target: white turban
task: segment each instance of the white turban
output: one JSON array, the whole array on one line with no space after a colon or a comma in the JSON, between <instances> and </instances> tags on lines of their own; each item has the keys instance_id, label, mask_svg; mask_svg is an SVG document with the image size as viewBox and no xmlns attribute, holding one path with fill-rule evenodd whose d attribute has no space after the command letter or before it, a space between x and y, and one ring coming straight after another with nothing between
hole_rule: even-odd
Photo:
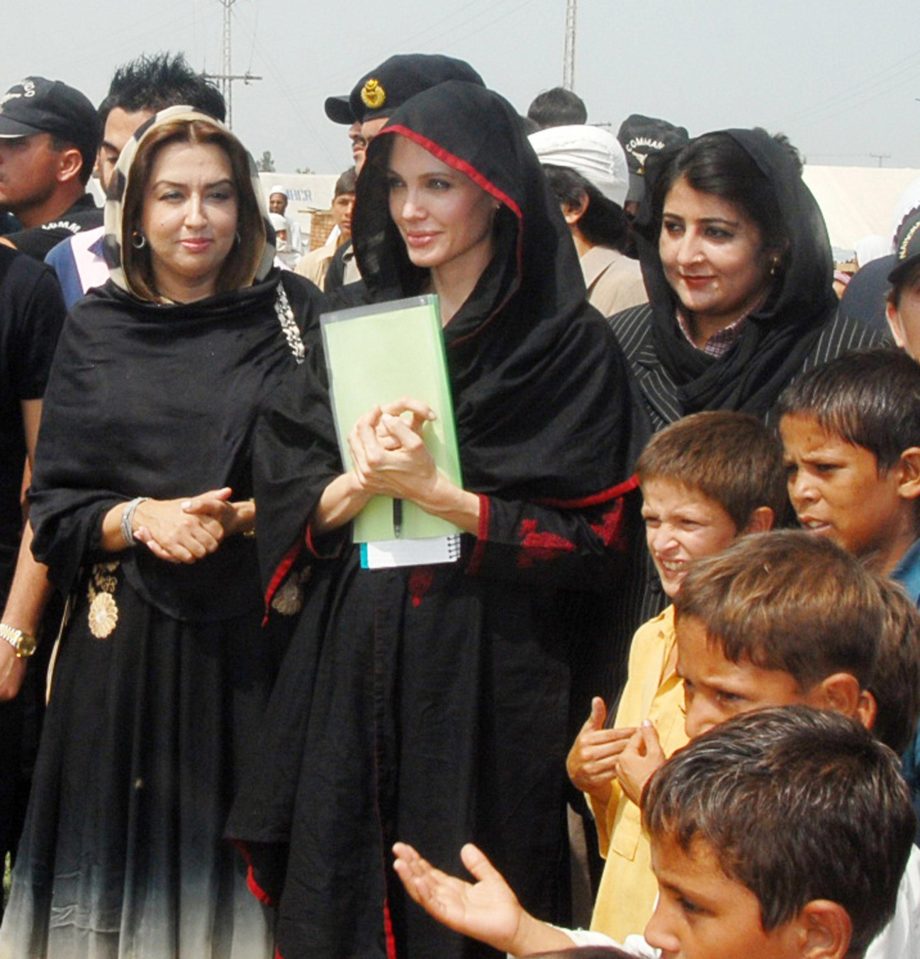
<instances>
[{"instance_id":1,"label":"white turban","mask_svg":"<svg viewBox=\"0 0 920 959\"><path fill-rule=\"evenodd\" d=\"M585 125L568 125L547 128L531 134L528 138L541 163L570 169L580 174L605 197L622 207L627 195L628 185L628 168L624 150L615 137L608 131L595 126Z\"/></svg>"}]
</instances>

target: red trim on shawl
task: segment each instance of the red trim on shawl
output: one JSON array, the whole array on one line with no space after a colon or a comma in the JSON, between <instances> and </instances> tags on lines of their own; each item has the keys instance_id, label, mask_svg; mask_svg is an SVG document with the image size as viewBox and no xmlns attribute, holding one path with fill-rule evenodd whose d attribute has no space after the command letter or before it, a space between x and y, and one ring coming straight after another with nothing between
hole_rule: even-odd
<instances>
[{"instance_id":1,"label":"red trim on shawl","mask_svg":"<svg viewBox=\"0 0 920 959\"><path fill-rule=\"evenodd\" d=\"M624 495L638 488L639 484L638 475L634 473L630 478L623 482L600 492L582 498L574 499L537 498L533 501L541 505L575 509L587 507L603 503Z\"/></svg>"},{"instance_id":2,"label":"red trim on shawl","mask_svg":"<svg viewBox=\"0 0 920 959\"><path fill-rule=\"evenodd\" d=\"M385 128L381 133L402 135L466 176L512 211L518 219L522 221L522 212L518 204L504 192L500 190L477 170L465 161L448 151L433 141L402 125L396 125Z\"/></svg>"},{"instance_id":3,"label":"red trim on shawl","mask_svg":"<svg viewBox=\"0 0 920 959\"><path fill-rule=\"evenodd\" d=\"M517 219L519 225L516 248L517 280L511 287L504 299L498 304L490 315L472 332L466 336L458 338L448 345L452 347L465 342L475 336L494 319L520 287L523 273L523 234L524 224L522 212L519 205L509 196L497 187L470 164L445 149L433 141L402 125L386 126L379 134L396 134L404 136L467 177L490 195L509 208Z\"/></svg>"},{"instance_id":4,"label":"red trim on shawl","mask_svg":"<svg viewBox=\"0 0 920 959\"><path fill-rule=\"evenodd\" d=\"M387 959L397 959L397 954L395 937L392 924L392 920L388 900L384 900L384 927Z\"/></svg>"},{"instance_id":5,"label":"red trim on shawl","mask_svg":"<svg viewBox=\"0 0 920 959\"><path fill-rule=\"evenodd\" d=\"M263 618L263 627L267 621L270 603L281 583L288 573L300 552L302 543L296 542L284 556L275 571L266 589L264 600L265 608L265 615Z\"/></svg>"},{"instance_id":6,"label":"red trim on shawl","mask_svg":"<svg viewBox=\"0 0 920 959\"><path fill-rule=\"evenodd\" d=\"M476 542L468 566L468 572L472 574L477 573L482 561L485 544L488 539L488 533L490 518L490 502L489 497L483 494L476 494L479 498L480 508Z\"/></svg>"},{"instance_id":7,"label":"red trim on shawl","mask_svg":"<svg viewBox=\"0 0 920 959\"><path fill-rule=\"evenodd\" d=\"M249 891L256 899L265 905L272 906L276 905L275 901L266 890L261 887L255 877L252 859L247 846L242 840L232 840L233 844L240 853L247 865L246 884ZM280 957L281 953L276 951L276 956Z\"/></svg>"}]
</instances>

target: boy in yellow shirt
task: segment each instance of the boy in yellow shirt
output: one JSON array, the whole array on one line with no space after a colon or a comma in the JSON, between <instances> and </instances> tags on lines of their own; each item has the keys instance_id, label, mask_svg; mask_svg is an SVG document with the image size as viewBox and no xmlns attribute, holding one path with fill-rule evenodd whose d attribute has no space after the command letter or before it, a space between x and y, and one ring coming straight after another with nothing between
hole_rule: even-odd
<instances>
[{"instance_id":1,"label":"boy in yellow shirt","mask_svg":"<svg viewBox=\"0 0 920 959\"><path fill-rule=\"evenodd\" d=\"M769 530L786 505L782 452L774 435L755 417L736 412L712 411L687 416L653 436L637 463L648 547L666 595L673 599L693 560L720 552L742 533ZM605 728L606 706L599 697L592 702L592 712L569 753L567 768L573 784L587 794L597 826L599 850L606 861L590 926L622 942L628 934L641 932L653 909L658 887L651 869L649 839L642 828L636 790L617 776L618 757L638 726L651 721L667 756L687 742L683 716L684 690L677 672L673 605L638 629L630 647L628 674L612 728Z\"/></svg>"}]
</instances>

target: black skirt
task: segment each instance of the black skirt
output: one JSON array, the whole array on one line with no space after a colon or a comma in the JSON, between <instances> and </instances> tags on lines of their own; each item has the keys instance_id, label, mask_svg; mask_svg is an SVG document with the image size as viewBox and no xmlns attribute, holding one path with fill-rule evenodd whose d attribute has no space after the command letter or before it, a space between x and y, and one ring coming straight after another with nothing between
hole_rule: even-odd
<instances>
[{"instance_id":1,"label":"black skirt","mask_svg":"<svg viewBox=\"0 0 920 959\"><path fill-rule=\"evenodd\" d=\"M248 737L256 734L281 650L281 639L260 628L261 611L217 623L189 623L170 618L140 597L126 581L118 563L93 566L81 582L60 646L26 825L15 870L11 897L0 936L0 956L40 959L175 959L267 959L272 953L270 930L263 906L247 892L244 862L222 835Z\"/></svg>"}]
</instances>

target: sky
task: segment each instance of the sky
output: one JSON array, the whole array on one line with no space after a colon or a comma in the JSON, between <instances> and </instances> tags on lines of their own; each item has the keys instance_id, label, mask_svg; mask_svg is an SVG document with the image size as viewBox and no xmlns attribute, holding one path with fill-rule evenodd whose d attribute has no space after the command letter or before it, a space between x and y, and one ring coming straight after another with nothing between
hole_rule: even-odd
<instances>
[{"instance_id":1,"label":"sky","mask_svg":"<svg viewBox=\"0 0 920 959\"><path fill-rule=\"evenodd\" d=\"M256 158L270 150L279 171L341 172L351 161L344 128L328 121L322 108L325 96L349 92L360 77L393 53L443 53L466 59L522 113L536 94L562 82L566 0L282 0L50 0L32 5L0 0L0 92L30 73L66 81L99 103L116 66L144 52L183 51L194 67L219 73L225 3L230 3L233 72L263 79L233 86L233 128ZM915 0L886 0L874 7L854 0L631 0L577 0L575 90L588 104L589 122L618 124L630 112L658 116L687 127L692 135L730 126L759 126L786 133L810 163L920 168L920 7Z\"/></svg>"}]
</instances>

